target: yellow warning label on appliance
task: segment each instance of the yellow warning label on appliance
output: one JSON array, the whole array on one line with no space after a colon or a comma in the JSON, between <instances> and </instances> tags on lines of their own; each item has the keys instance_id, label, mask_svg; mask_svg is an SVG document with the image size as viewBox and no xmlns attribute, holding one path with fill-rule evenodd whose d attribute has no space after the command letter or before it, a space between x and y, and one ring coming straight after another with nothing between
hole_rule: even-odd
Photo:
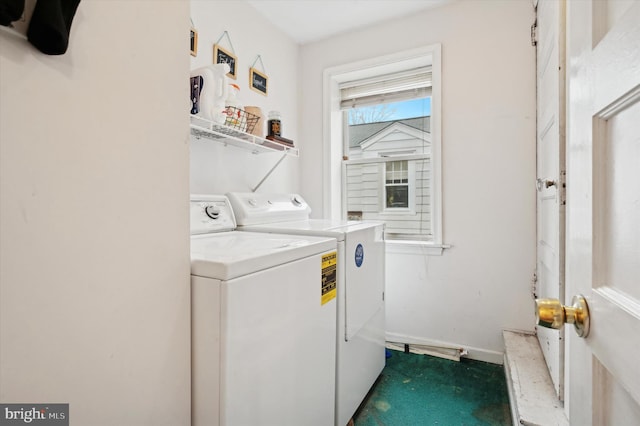
<instances>
[{"instance_id":1,"label":"yellow warning label on appliance","mask_svg":"<svg viewBox=\"0 0 640 426\"><path fill-rule=\"evenodd\" d=\"M324 305L336 297L337 291L337 253L335 251L322 256L322 278L321 301L321 305Z\"/></svg>"}]
</instances>

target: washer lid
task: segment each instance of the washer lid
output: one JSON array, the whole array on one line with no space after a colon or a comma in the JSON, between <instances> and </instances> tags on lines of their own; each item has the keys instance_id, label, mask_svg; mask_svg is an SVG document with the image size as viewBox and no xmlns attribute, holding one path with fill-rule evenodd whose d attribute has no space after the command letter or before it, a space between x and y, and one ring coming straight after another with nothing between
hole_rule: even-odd
<instances>
[{"instance_id":1,"label":"washer lid","mask_svg":"<svg viewBox=\"0 0 640 426\"><path fill-rule=\"evenodd\" d=\"M237 229L244 231L281 233L288 234L302 235L325 236L335 238L340 241L344 240L346 234L366 229L379 227L381 232L384 226L384 222L362 221L346 221L318 219L303 220L288 222L283 222L246 226L242 226Z\"/></svg>"},{"instance_id":2,"label":"washer lid","mask_svg":"<svg viewBox=\"0 0 640 426\"><path fill-rule=\"evenodd\" d=\"M232 231L214 234L192 235L191 240L191 275L227 280L263 270L313 255L336 249L336 240L331 238L310 236L301 236L247 232Z\"/></svg>"}]
</instances>

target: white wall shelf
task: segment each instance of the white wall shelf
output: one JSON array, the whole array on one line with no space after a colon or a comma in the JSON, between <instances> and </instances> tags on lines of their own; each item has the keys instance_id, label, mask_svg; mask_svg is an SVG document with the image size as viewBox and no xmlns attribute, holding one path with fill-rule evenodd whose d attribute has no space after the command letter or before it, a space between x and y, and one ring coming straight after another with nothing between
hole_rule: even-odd
<instances>
[{"instance_id":1,"label":"white wall shelf","mask_svg":"<svg viewBox=\"0 0 640 426\"><path fill-rule=\"evenodd\" d=\"M234 129L228 126L219 124L191 114L190 120L191 134L198 138L204 138L228 145L234 146L248 150L255 154L271 152L278 152L297 157L299 153L297 148L289 146L262 138Z\"/></svg>"}]
</instances>

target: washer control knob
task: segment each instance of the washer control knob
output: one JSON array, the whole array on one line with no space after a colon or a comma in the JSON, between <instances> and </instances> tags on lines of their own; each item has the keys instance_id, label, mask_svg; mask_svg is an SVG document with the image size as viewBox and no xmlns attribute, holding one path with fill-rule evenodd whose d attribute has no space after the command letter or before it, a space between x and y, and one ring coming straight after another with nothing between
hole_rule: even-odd
<instances>
[{"instance_id":1,"label":"washer control knob","mask_svg":"<svg viewBox=\"0 0 640 426\"><path fill-rule=\"evenodd\" d=\"M302 200L296 195L294 195L291 200L294 205L298 207L302 206L303 204Z\"/></svg>"},{"instance_id":2,"label":"washer control knob","mask_svg":"<svg viewBox=\"0 0 640 426\"><path fill-rule=\"evenodd\" d=\"M206 215L212 219L216 220L219 218L220 214L220 210L217 206L211 205L209 205L205 207L205 211Z\"/></svg>"}]
</instances>

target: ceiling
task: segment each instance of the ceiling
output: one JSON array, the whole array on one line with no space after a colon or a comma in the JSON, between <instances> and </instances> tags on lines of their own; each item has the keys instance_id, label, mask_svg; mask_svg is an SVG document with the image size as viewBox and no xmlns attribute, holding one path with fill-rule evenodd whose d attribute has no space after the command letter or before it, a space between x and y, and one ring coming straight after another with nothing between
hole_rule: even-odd
<instances>
[{"instance_id":1,"label":"ceiling","mask_svg":"<svg viewBox=\"0 0 640 426\"><path fill-rule=\"evenodd\" d=\"M419 11L439 6L455 0L296 0L248 0L248 2L274 25L279 28L299 44L305 44L364 27L380 22L412 14Z\"/></svg>"}]
</instances>

